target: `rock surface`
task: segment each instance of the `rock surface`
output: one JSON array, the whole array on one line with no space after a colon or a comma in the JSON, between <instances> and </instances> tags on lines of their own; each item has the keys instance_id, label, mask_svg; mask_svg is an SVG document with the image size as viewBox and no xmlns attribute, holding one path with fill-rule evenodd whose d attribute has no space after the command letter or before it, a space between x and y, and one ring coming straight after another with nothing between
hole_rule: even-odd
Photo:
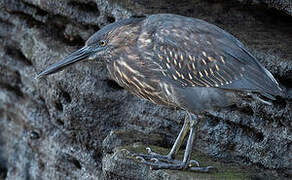
<instances>
[{"instance_id":1,"label":"rock surface","mask_svg":"<svg viewBox=\"0 0 292 180\"><path fill-rule=\"evenodd\" d=\"M246 178L266 179L272 177L287 179L292 178L292 100L292 29L291 4L290 0L267 1L263 3L246 3L246 1L192 0L157 1L153 0L42 0L2 0L0 4L0 143L0 179L119 179L123 178L150 179L185 179L189 177L211 180L212 176L192 173L165 171L152 171L145 166L125 157L121 149L125 147L130 148L138 142L143 144L170 148L182 125L184 117L184 112L157 106L133 96L109 79L104 64L97 61L84 61L45 79L35 80L35 75L48 65L55 62L77 48L81 47L89 36L107 24L124 18L155 13L174 13L203 19L215 24L232 33L250 48L252 52L274 75L286 92L285 98L277 99L271 107L254 101L249 104L242 103L230 110L212 113L201 123L197 140L194 149L199 160L201 156L212 158L212 162L223 163L222 167L234 167L241 175L235 177L242 178L247 170L251 172ZM280 2L286 8L277 8L274 2ZM128 167L127 171L118 166ZM223 169L221 173L228 171Z\"/></svg>"}]
</instances>

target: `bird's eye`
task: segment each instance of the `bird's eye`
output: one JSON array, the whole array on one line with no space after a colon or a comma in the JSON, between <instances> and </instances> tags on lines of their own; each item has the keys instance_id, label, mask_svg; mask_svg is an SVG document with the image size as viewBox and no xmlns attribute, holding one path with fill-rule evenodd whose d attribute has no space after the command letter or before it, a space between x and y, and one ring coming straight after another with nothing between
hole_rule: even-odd
<instances>
[{"instance_id":1,"label":"bird's eye","mask_svg":"<svg viewBox=\"0 0 292 180\"><path fill-rule=\"evenodd\" d=\"M105 46L106 45L106 41L102 40L99 42L100 47L101 46Z\"/></svg>"}]
</instances>

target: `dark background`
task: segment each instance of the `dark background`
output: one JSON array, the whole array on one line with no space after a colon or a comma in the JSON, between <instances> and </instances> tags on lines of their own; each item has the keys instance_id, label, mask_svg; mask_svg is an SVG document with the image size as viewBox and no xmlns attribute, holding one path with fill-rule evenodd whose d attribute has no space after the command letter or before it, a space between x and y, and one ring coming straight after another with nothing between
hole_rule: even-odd
<instances>
[{"instance_id":1,"label":"dark background","mask_svg":"<svg viewBox=\"0 0 292 180\"><path fill-rule=\"evenodd\" d=\"M166 148L170 148L182 125L184 117L184 112L157 106L133 96L109 79L104 64L97 61L83 61L45 79L35 80L36 74L49 65L82 46L89 36L107 24L127 17L145 15L156 13L174 13L202 19L215 24L239 38L275 77L286 91L285 97L276 100L271 107L257 102L239 104L231 110L211 113L201 124L194 150L213 162L220 163L221 178L231 177L242 178L242 171L246 179L266 179L273 178L288 179L292 177L292 100L292 9L291 0L172 0L61 0L5 0L0 2L0 179L163 179L183 179L196 178L198 174L194 173L188 174L177 171L150 171L148 167L124 158L119 147L139 142L146 145L154 145ZM237 167L236 171L229 172L229 167ZM201 173L201 179L207 179ZM207 177L213 179L214 174Z\"/></svg>"}]
</instances>

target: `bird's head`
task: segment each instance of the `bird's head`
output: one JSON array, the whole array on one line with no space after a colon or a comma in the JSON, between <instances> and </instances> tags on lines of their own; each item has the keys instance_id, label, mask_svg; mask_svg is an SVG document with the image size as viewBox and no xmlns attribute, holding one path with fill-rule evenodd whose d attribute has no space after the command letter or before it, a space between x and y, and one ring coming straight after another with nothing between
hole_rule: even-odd
<instances>
[{"instance_id":1,"label":"bird's head","mask_svg":"<svg viewBox=\"0 0 292 180\"><path fill-rule=\"evenodd\" d=\"M108 25L103 28L94 34L86 41L85 46L79 49L57 62L51 65L37 75L37 78L45 76L51 74L55 73L72 64L79 61L86 59L92 60L96 60L111 61L113 51L119 51L123 49L123 47L130 45L136 38L134 38L133 33L137 31L139 27L138 23L142 21L145 18L132 18L120 21Z\"/></svg>"}]
</instances>

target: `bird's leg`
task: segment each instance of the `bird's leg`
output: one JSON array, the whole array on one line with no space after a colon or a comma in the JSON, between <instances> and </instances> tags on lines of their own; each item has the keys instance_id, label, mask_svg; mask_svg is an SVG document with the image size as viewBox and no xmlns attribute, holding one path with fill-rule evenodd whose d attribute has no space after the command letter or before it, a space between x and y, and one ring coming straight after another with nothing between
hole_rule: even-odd
<instances>
[{"instance_id":1,"label":"bird's leg","mask_svg":"<svg viewBox=\"0 0 292 180\"><path fill-rule=\"evenodd\" d=\"M193 164L194 164L198 165L197 161L193 160L190 160L191 152L194 139L196 135L196 131L198 122L199 120L197 116L195 115L189 114L189 120L190 118L189 125L190 131L189 136L187 141L187 145L185 151L183 161L174 161L174 163L160 162L143 162L151 166L152 169L166 169L185 170L189 170L197 172L209 172L214 167L194 167Z\"/></svg>"},{"instance_id":2,"label":"bird's leg","mask_svg":"<svg viewBox=\"0 0 292 180\"><path fill-rule=\"evenodd\" d=\"M152 159L153 158L163 159L167 159L171 160L175 158L175 156L179 150L180 147L183 142L184 139L189 130L190 126L190 116L188 115L186 115L183 126L172 147L168 155L161 155L154 152L148 147L146 148L148 152Z\"/></svg>"},{"instance_id":3,"label":"bird's leg","mask_svg":"<svg viewBox=\"0 0 292 180\"><path fill-rule=\"evenodd\" d=\"M163 161L172 163L176 162L180 162L174 159L185 137L189 131L190 127L190 117L188 113L185 118L183 126L177 138L170 151L167 155L163 155L153 152L150 147L145 148L148 152L148 154L139 154L131 153L132 156L136 156L135 157L144 161L146 160L155 161Z\"/></svg>"},{"instance_id":4,"label":"bird's leg","mask_svg":"<svg viewBox=\"0 0 292 180\"><path fill-rule=\"evenodd\" d=\"M197 116L196 115L188 114L189 118L189 120L183 125L187 124L189 124L184 127L188 129L190 129L189 138L188 136L187 144L184 155L183 161L173 160L175 159L169 159L166 161L160 160L160 158L156 158L157 154L156 153L151 157L157 160L153 161L155 162L151 161L154 159L150 159L150 161L143 159L143 163L150 165L152 169L165 169L184 170L188 170L196 172L209 172L215 168L211 166L205 167L195 167L192 165L197 164L195 165L199 166L197 161L193 160L190 160L190 158L193 142L196 135L196 131L198 122L199 120ZM184 137L186 133L184 132L184 128L183 128L180 133L172 149L168 155L165 157L171 157L173 158L182 142L180 139Z\"/></svg>"}]
</instances>

